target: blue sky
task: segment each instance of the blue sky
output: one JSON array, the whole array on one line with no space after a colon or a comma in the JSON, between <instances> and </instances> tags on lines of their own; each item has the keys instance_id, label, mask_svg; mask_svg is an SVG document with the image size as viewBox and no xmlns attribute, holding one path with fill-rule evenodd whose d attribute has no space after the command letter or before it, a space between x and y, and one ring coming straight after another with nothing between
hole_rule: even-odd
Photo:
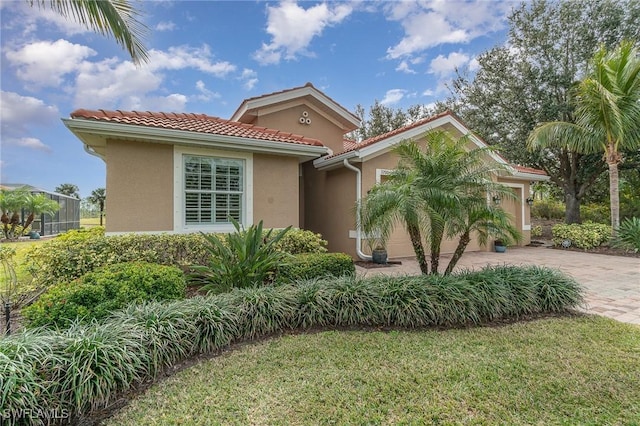
<instances>
[{"instance_id":1,"label":"blue sky","mask_svg":"<svg viewBox=\"0 0 640 426\"><path fill-rule=\"evenodd\" d=\"M0 2L1 24L1 119L0 182L29 184L49 190L64 182L79 185L81 197L106 184L106 169L103 161L86 153L80 142L59 120L79 108L203 113L228 119L244 99L311 83L352 112L359 103L367 109L377 100L393 108L432 103L447 96L446 84L453 78L455 66L473 71L477 66L476 55L506 41L507 17L517 2L440 0L436 1L357 2L231 1L148 1L138 3L149 31L145 40L151 61L136 69L126 53L112 40L90 32L48 11L30 7L26 1L4 1Z\"/></svg>"}]
</instances>

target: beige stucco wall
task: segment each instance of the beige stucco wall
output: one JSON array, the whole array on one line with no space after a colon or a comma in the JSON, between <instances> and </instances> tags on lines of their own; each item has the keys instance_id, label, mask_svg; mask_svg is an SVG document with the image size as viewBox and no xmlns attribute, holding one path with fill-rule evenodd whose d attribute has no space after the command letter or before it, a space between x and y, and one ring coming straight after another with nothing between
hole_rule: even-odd
<instances>
[{"instance_id":1,"label":"beige stucco wall","mask_svg":"<svg viewBox=\"0 0 640 426\"><path fill-rule=\"evenodd\" d=\"M258 126L271 128L293 133L320 140L326 146L336 153L343 151L343 133L340 127L330 120L327 117L323 112L313 109L308 105L300 104L299 100L286 105L279 105L278 110L266 109L257 111L258 115L253 123ZM308 117L311 121L311 124L301 124L299 120L304 110L308 113Z\"/></svg>"},{"instance_id":2,"label":"beige stucco wall","mask_svg":"<svg viewBox=\"0 0 640 426\"><path fill-rule=\"evenodd\" d=\"M522 233L523 241L518 245L528 245L531 241L531 234L530 229L522 229L525 228L530 228L530 208L525 201L530 194L530 182L525 180L515 179L507 177L499 177L497 182L510 186L514 193L515 198L503 197L500 206L513 217L513 222Z\"/></svg>"},{"instance_id":3,"label":"beige stucco wall","mask_svg":"<svg viewBox=\"0 0 640 426\"><path fill-rule=\"evenodd\" d=\"M130 141L108 140L106 147L106 187L108 198L106 232L116 232L171 231L173 227L173 147L169 145L155 144Z\"/></svg>"},{"instance_id":4,"label":"beige stucco wall","mask_svg":"<svg viewBox=\"0 0 640 426\"><path fill-rule=\"evenodd\" d=\"M299 227L299 166L297 158L259 154L254 154L253 161L253 176L254 180L253 193L253 208L254 224L264 219L264 227L280 228L290 226Z\"/></svg>"}]
</instances>

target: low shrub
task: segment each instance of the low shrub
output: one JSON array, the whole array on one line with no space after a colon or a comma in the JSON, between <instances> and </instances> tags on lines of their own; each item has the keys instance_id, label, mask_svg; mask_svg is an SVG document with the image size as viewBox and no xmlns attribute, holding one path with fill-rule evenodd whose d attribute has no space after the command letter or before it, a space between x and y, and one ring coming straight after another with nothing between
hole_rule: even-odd
<instances>
[{"instance_id":1,"label":"low shrub","mask_svg":"<svg viewBox=\"0 0 640 426\"><path fill-rule=\"evenodd\" d=\"M421 326L473 324L535 313L564 311L582 304L582 290L573 279L547 268L502 266L444 276L391 277L383 276L362 279L355 276L309 280L287 285L236 289L224 294L167 302L152 302L127 308L100 322L75 323L67 330L44 328L29 330L0 339L0 393L4 409L1 413L25 413L24 408L38 407L49 410L62 410L76 416L105 405L130 387L152 378L164 369L196 354L218 350L234 341L255 338L283 330L327 325L340 326ZM9 424L37 424L41 419L8 417Z\"/></svg>"},{"instance_id":2,"label":"low shrub","mask_svg":"<svg viewBox=\"0 0 640 426\"><path fill-rule=\"evenodd\" d=\"M640 252L640 218L636 217L629 218L622 220L617 231L616 237L613 244L618 247L636 252Z\"/></svg>"},{"instance_id":3,"label":"low shrub","mask_svg":"<svg viewBox=\"0 0 640 426\"><path fill-rule=\"evenodd\" d=\"M103 237L105 234L105 226L95 226L97 227L86 228L82 228L70 230L58 235L55 239L59 241L78 240L87 240L98 237Z\"/></svg>"},{"instance_id":4,"label":"low shrub","mask_svg":"<svg viewBox=\"0 0 640 426\"><path fill-rule=\"evenodd\" d=\"M311 231L299 229L291 229L277 242L274 244L274 248L283 252L294 255L306 253L327 253L327 247L328 241L323 240L321 234L314 233Z\"/></svg>"},{"instance_id":5,"label":"low shrub","mask_svg":"<svg viewBox=\"0 0 640 426\"><path fill-rule=\"evenodd\" d=\"M206 238L202 233L184 234L130 234L104 237L104 228L96 227L87 229L69 231L50 241L34 246L26 256L26 267L35 278L39 287L44 287L62 282L68 282L100 267L118 263L140 261L181 267L185 272L193 265L206 265L209 261L211 254L206 248ZM273 243L274 250L290 254L326 252L326 243L319 234L304 230L290 230L280 240ZM220 240L227 244L228 237L220 235ZM272 232L270 238L276 237L277 232ZM264 235L271 231L264 230Z\"/></svg>"},{"instance_id":6,"label":"low shrub","mask_svg":"<svg viewBox=\"0 0 640 426\"><path fill-rule=\"evenodd\" d=\"M536 225L531 228L531 237L541 237L543 234L543 229L541 225Z\"/></svg>"},{"instance_id":7,"label":"low shrub","mask_svg":"<svg viewBox=\"0 0 640 426\"><path fill-rule=\"evenodd\" d=\"M93 271L74 281L53 286L33 304L23 309L22 314L30 327L41 326L65 326L79 319L85 321L95 318L104 318L115 310L125 307L128 303L137 303L149 300L171 300L185 297L185 277L178 268L141 262L133 262L112 265Z\"/></svg>"},{"instance_id":8,"label":"low shrub","mask_svg":"<svg viewBox=\"0 0 640 426\"><path fill-rule=\"evenodd\" d=\"M552 241L555 246L561 246L564 241L569 241L571 246L586 250L597 247L606 242L611 238L611 226L598 223L584 223L582 224L558 224L552 227Z\"/></svg>"},{"instance_id":9,"label":"low shrub","mask_svg":"<svg viewBox=\"0 0 640 426\"><path fill-rule=\"evenodd\" d=\"M565 205L560 201L555 200L551 199L536 201L531 208L531 216L535 218L544 219L564 219L565 213Z\"/></svg>"},{"instance_id":10,"label":"low shrub","mask_svg":"<svg viewBox=\"0 0 640 426\"><path fill-rule=\"evenodd\" d=\"M355 266L351 256L343 253L306 253L291 257L286 263L280 266L277 282L280 283L293 282L299 280L327 277L340 277L344 275L355 275Z\"/></svg>"}]
</instances>

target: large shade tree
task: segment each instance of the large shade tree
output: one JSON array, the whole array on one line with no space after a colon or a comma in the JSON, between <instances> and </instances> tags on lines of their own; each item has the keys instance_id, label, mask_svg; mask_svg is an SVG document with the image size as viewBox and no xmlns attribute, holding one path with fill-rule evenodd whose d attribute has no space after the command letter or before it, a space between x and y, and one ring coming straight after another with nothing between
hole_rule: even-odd
<instances>
[{"instance_id":1,"label":"large shade tree","mask_svg":"<svg viewBox=\"0 0 640 426\"><path fill-rule=\"evenodd\" d=\"M609 51L603 47L594 55L591 72L574 88L575 123L559 121L545 123L536 128L529 137L529 143L532 148L565 147L573 151L588 153L602 153L609 170L609 185L612 233L619 227L619 198L618 165L622 160L622 150L634 151L640 149L640 57L637 49L632 41L624 41L616 49Z\"/></svg>"},{"instance_id":2,"label":"large shade tree","mask_svg":"<svg viewBox=\"0 0 640 426\"><path fill-rule=\"evenodd\" d=\"M554 121L574 122L574 107L571 101L571 87L587 73L589 61L601 43L612 49L624 38L640 40L640 3L636 0L566 0L555 1L534 0L516 6L508 19L509 31L505 45L492 48L478 56L478 70L474 73L466 73L462 70L452 86L453 96L447 103L463 120L489 144L498 146L503 154L512 163L527 165L545 170L552 180L562 191L567 208L565 219L568 223L580 222L580 204L596 180L607 168L599 154L587 154L562 147L553 147L544 152L527 150L527 137L538 123Z\"/></svg>"},{"instance_id":3,"label":"large shade tree","mask_svg":"<svg viewBox=\"0 0 640 426\"><path fill-rule=\"evenodd\" d=\"M469 243L471 233L481 229L484 236L492 234L506 239L512 237L519 240L519 235L503 212L496 212L487 202L488 192L509 196L513 196L510 189L492 180L492 175L501 168L487 160L488 149L468 149L469 137L453 138L446 132L430 132L425 137L424 148L417 142L404 142L395 147L393 152L399 156L398 167L382 182L374 186L362 201L359 211L359 223L365 234L378 236L382 241L387 240L398 225L403 226L408 234L422 274L439 273L440 247L444 236L460 238L455 258L445 272L451 271ZM426 256L425 241L429 246L430 268ZM486 243L486 238L479 241Z\"/></svg>"},{"instance_id":4,"label":"large shade tree","mask_svg":"<svg viewBox=\"0 0 640 426\"><path fill-rule=\"evenodd\" d=\"M112 38L129 53L134 63L139 64L148 61L148 54L143 41L147 28L139 19L141 13L127 0L26 0L33 6L50 9L68 19L78 23L95 32Z\"/></svg>"}]
</instances>

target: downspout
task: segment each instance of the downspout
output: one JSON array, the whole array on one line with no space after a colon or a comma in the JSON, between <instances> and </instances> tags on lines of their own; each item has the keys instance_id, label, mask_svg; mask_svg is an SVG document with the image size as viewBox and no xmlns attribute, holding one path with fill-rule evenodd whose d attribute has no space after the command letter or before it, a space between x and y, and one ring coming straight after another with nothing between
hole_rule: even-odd
<instances>
[{"instance_id":1,"label":"downspout","mask_svg":"<svg viewBox=\"0 0 640 426\"><path fill-rule=\"evenodd\" d=\"M361 249L361 245L362 239L360 226L359 222L360 214L360 205L362 196L361 183L361 170L349 163L348 159L343 159L343 165L347 168L355 172L356 172L356 195L357 207L356 213L357 217L356 222L356 253L360 259L367 261L372 259L372 257L363 253Z\"/></svg>"}]
</instances>

